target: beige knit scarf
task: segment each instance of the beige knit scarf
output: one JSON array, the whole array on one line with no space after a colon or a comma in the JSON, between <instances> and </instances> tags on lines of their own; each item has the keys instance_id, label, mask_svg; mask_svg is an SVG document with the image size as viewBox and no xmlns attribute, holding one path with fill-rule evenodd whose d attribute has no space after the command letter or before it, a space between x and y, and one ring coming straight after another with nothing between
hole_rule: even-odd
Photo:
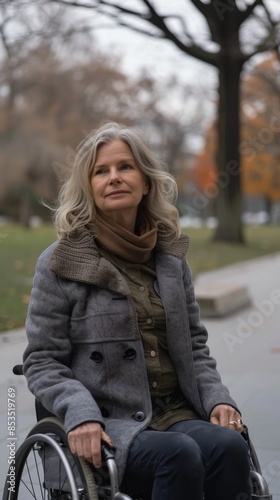
<instances>
[{"instance_id":1,"label":"beige knit scarf","mask_svg":"<svg viewBox=\"0 0 280 500\"><path fill-rule=\"evenodd\" d=\"M141 264L146 262L151 258L153 250L156 245L157 239L157 227L155 221L150 217L148 213L142 213L138 216L137 225L139 235L133 233L125 229L103 213L99 212L95 216L94 224L96 235L96 239L97 243L104 248L117 255L129 262L137 263Z\"/></svg>"}]
</instances>

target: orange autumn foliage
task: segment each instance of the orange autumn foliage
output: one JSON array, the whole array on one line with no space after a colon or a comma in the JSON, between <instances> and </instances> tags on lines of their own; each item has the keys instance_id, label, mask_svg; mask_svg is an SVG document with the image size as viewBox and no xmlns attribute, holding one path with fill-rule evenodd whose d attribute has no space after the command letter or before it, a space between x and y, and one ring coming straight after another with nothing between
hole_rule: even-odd
<instances>
[{"instance_id":1,"label":"orange autumn foliage","mask_svg":"<svg viewBox=\"0 0 280 500\"><path fill-rule=\"evenodd\" d=\"M203 151L197 156L196 167L194 170L193 175L194 180L199 190L203 191L206 186L210 188L216 184L217 175L217 171L215 161L215 157L217 145L217 135L214 125L208 131L205 147Z\"/></svg>"},{"instance_id":2,"label":"orange autumn foliage","mask_svg":"<svg viewBox=\"0 0 280 500\"><path fill-rule=\"evenodd\" d=\"M280 199L280 69L280 65L274 56L270 56L261 63L256 65L252 73L244 77L242 89L242 104L241 121L242 119L240 150L240 164L242 175L242 191L248 195L261 195L273 202ZM204 150L198 156L194 176L198 189L203 190L215 183L216 175L215 156L217 148L217 141L214 123L208 131Z\"/></svg>"}]
</instances>

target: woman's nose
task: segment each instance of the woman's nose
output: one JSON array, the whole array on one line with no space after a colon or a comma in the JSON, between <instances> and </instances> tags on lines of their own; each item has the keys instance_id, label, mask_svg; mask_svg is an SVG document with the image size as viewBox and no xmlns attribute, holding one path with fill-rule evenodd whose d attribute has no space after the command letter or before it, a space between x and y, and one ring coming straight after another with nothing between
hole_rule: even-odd
<instances>
[{"instance_id":1,"label":"woman's nose","mask_svg":"<svg viewBox=\"0 0 280 500\"><path fill-rule=\"evenodd\" d=\"M118 169L111 169L110 171L109 182L112 183L117 183L121 182L121 179L119 174L117 170Z\"/></svg>"}]
</instances>

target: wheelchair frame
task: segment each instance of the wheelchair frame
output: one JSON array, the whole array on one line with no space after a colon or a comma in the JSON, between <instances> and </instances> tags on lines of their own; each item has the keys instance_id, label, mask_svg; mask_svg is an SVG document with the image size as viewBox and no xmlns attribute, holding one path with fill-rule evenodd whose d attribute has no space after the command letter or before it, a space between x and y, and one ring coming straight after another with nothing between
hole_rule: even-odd
<instances>
[{"instance_id":1,"label":"wheelchair frame","mask_svg":"<svg viewBox=\"0 0 280 500\"><path fill-rule=\"evenodd\" d=\"M31 496L33 500L144 500L150 500L150 495L133 491L128 494L119 491L118 473L113 451L106 446L102 445L103 468L96 469L86 461L72 455L69 448L67 437L63 429L63 424L58 418L53 416L47 411L36 401L36 412L39 419L17 451L15 457L15 474L13 487L9 487L9 470L6 478L2 500L29 500ZM269 492L268 486L262 475L261 469L257 455L249 436L247 426L242 434L247 444L250 461L252 500L272 500L272 496ZM55 488L49 486L46 477L46 469L47 455L50 449L56 454L57 466L53 472L53 477L59 473ZM22 374L22 365L17 365L13 370L15 374ZM34 483L31 477L34 472Z\"/></svg>"},{"instance_id":2,"label":"wheelchair frame","mask_svg":"<svg viewBox=\"0 0 280 500\"><path fill-rule=\"evenodd\" d=\"M48 417L39 421L31 430L17 451L15 457L16 470L13 488L9 488L8 478L6 481L2 500L28 500L29 498L47 500L133 500L129 496L119 491L118 484L118 474L113 452L103 446L102 453L104 466L100 473L94 471L93 467L87 462L76 457L71 454L68 446L67 437L63 429L63 423L55 417ZM47 486L45 477L46 469L46 447L58 455L58 461L56 471L49 471L50 479L59 471L59 482L55 489ZM108 483L101 482L102 475L108 476ZM77 476L82 485L77 485ZM107 472L104 474L105 467Z\"/></svg>"}]
</instances>

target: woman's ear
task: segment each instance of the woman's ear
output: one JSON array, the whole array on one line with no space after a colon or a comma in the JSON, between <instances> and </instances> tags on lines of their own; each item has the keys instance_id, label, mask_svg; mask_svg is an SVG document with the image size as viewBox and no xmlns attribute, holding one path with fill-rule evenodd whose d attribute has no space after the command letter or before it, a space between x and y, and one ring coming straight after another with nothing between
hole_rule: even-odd
<instances>
[{"instance_id":1,"label":"woman's ear","mask_svg":"<svg viewBox=\"0 0 280 500\"><path fill-rule=\"evenodd\" d=\"M145 181L143 195L148 195L150 188L150 182L148 178L147 177Z\"/></svg>"}]
</instances>

